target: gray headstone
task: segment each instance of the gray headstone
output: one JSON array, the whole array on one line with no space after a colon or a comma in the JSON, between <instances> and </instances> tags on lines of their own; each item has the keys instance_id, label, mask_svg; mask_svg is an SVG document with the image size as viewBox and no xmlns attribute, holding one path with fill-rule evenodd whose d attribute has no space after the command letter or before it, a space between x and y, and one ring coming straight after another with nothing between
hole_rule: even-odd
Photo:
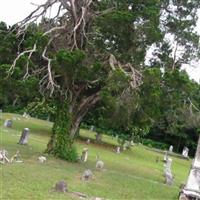
<instances>
[{"instance_id":1,"label":"gray headstone","mask_svg":"<svg viewBox=\"0 0 200 200\"><path fill-rule=\"evenodd\" d=\"M60 192L64 193L67 192L67 185L65 181L60 181L58 182L57 182L54 188L56 192Z\"/></svg>"},{"instance_id":2,"label":"gray headstone","mask_svg":"<svg viewBox=\"0 0 200 200\"><path fill-rule=\"evenodd\" d=\"M4 123L4 126L10 128L11 128L13 123L11 119L6 119Z\"/></svg>"},{"instance_id":3,"label":"gray headstone","mask_svg":"<svg viewBox=\"0 0 200 200\"><path fill-rule=\"evenodd\" d=\"M102 141L102 134L98 133L94 136L96 137L96 142L101 143Z\"/></svg>"},{"instance_id":4,"label":"gray headstone","mask_svg":"<svg viewBox=\"0 0 200 200\"><path fill-rule=\"evenodd\" d=\"M168 158L166 163L165 166L164 173L165 179L165 183L168 185L172 185L173 183L174 178L172 172L171 171L172 159L170 158Z\"/></svg>"},{"instance_id":5,"label":"gray headstone","mask_svg":"<svg viewBox=\"0 0 200 200\"><path fill-rule=\"evenodd\" d=\"M19 142L19 144L27 144L28 143L28 139L29 133L30 132L29 128L24 128L24 130L22 132Z\"/></svg>"},{"instance_id":6,"label":"gray headstone","mask_svg":"<svg viewBox=\"0 0 200 200\"><path fill-rule=\"evenodd\" d=\"M85 170L82 176L82 180L88 180L92 179L93 175L92 171L90 169L86 169L88 170Z\"/></svg>"},{"instance_id":7,"label":"gray headstone","mask_svg":"<svg viewBox=\"0 0 200 200\"><path fill-rule=\"evenodd\" d=\"M87 139L86 144L90 144L90 139Z\"/></svg>"}]
</instances>

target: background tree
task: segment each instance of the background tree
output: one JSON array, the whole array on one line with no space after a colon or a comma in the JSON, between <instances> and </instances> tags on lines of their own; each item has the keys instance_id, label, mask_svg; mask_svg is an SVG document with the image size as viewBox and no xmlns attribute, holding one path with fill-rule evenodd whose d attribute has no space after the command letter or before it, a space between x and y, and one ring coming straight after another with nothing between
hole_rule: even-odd
<instances>
[{"instance_id":1,"label":"background tree","mask_svg":"<svg viewBox=\"0 0 200 200\"><path fill-rule=\"evenodd\" d=\"M148 47L155 43L162 43L164 36L171 27L170 22L179 25L179 21L171 19L178 17L181 26L184 20L179 16L182 12L177 11L177 14L163 14L164 10L169 10L169 7L172 3L179 8L182 2L183 11L187 9L185 16L190 12L191 17L188 21L192 21L184 26L184 33L192 32L190 30L195 22L195 10L198 5L193 3L174 1L159 1L155 0L145 1L122 1L116 0L108 1L82 0L84 1L73 0L47 0L44 4L39 6L26 18L13 28L13 32L17 31L17 35L21 42L19 46L20 51L9 71L11 75L14 70L23 57L26 56L26 77L39 71L40 85L40 90L46 98L51 97L57 110L51 138L46 151L65 159L73 160L75 154L72 147L74 137L83 119L90 109L98 104L103 98L112 101L117 113L124 109L126 110L128 119L137 117L140 113L135 104L128 99L138 99L134 95L136 90L141 84L141 71L145 66L144 62L146 53ZM149 122L151 117L143 117L144 115L155 116L159 114L155 106L151 111L141 99L141 105L140 110L145 110L144 114L138 119L144 119L145 123ZM143 89L147 94L151 91L155 94L150 96L159 99L160 92L157 85L148 88L146 84ZM30 26L37 29L32 38L26 42L25 37L26 33L30 30ZM57 14L48 20L45 15L52 7L57 8ZM150 70L145 76L156 75L156 70ZM179 40L184 44L184 39L186 34L179 34ZM32 24L42 17L43 18L39 26ZM163 17L168 29L161 28ZM194 44L192 42L195 37L188 37L189 44ZM131 107L131 112L127 109L124 103L128 103ZM124 124L116 129L124 129ZM177 33L176 29L173 29L173 34ZM171 66L174 69L176 62ZM152 103L149 99L148 104ZM122 80L124 83L121 87Z\"/></svg>"}]
</instances>

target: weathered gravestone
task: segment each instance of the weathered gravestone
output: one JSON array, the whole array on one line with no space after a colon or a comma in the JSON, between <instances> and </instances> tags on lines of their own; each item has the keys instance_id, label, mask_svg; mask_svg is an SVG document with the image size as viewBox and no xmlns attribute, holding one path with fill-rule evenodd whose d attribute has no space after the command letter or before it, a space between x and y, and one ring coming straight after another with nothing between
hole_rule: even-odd
<instances>
[{"instance_id":1,"label":"weathered gravestone","mask_svg":"<svg viewBox=\"0 0 200 200\"><path fill-rule=\"evenodd\" d=\"M30 132L29 128L24 128L24 130L23 130L19 141L20 142L18 143L23 145L28 143L28 139L29 133Z\"/></svg>"},{"instance_id":2,"label":"weathered gravestone","mask_svg":"<svg viewBox=\"0 0 200 200\"><path fill-rule=\"evenodd\" d=\"M100 161L98 154L97 156L96 169L98 170L102 170L104 166L104 163L101 159Z\"/></svg>"},{"instance_id":3,"label":"weathered gravestone","mask_svg":"<svg viewBox=\"0 0 200 200\"><path fill-rule=\"evenodd\" d=\"M167 162L168 156L168 152L166 150L163 158L164 163L165 162Z\"/></svg>"},{"instance_id":4,"label":"weathered gravestone","mask_svg":"<svg viewBox=\"0 0 200 200\"><path fill-rule=\"evenodd\" d=\"M93 178L93 174L91 170L90 169L86 169L88 170L85 170L82 176L82 180L87 181L85 180L89 180Z\"/></svg>"},{"instance_id":5,"label":"weathered gravestone","mask_svg":"<svg viewBox=\"0 0 200 200\"><path fill-rule=\"evenodd\" d=\"M13 163L13 162L22 163L23 162L21 158L20 152L18 151L17 150L16 154L11 157L10 162Z\"/></svg>"},{"instance_id":6,"label":"weathered gravestone","mask_svg":"<svg viewBox=\"0 0 200 200\"><path fill-rule=\"evenodd\" d=\"M102 141L102 134L98 133L94 136L96 137L96 141L97 143L101 143Z\"/></svg>"},{"instance_id":7,"label":"weathered gravestone","mask_svg":"<svg viewBox=\"0 0 200 200\"><path fill-rule=\"evenodd\" d=\"M39 163L45 163L47 159L46 158L45 156L39 156L38 159Z\"/></svg>"},{"instance_id":8,"label":"weathered gravestone","mask_svg":"<svg viewBox=\"0 0 200 200\"><path fill-rule=\"evenodd\" d=\"M120 147L116 147L116 153L119 154L120 152Z\"/></svg>"},{"instance_id":9,"label":"weathered gravestone","mask_svg":"<svg viewBox=\"0 0 200 200\"><path fill-rule=\"evenodd\" d=\"M64 193L68 191L66 182L64 181L60 181L56 183L54 189L56 192L60 192Z\"/></svg>"},{"instance_id":10,"label":"weathered gravestone","mask_svg":"<svg viewBox=\"0 0 200 200\"><path fill-rule=\"evenodd\" d=\"M10 128L11 128L13 123L11 119L6 119L4 123L4 126Z\"/></svg>"},{"instance_id":11,"label":"weathered gravestone","mask_svg":"<svg viewBox=\"0 0 200 200\"><path fill-rule=\"evenodd\" d=\"M86 162L88 157L88 148L84 148L82 152L81 159L82 162Z\"/></svg>"},{"instance_id":12,"label":"weathered gravestone","mask_svg":"<svg viewBox=\"0 0 200 200\"><path fill-rule=\"evenodd\" d=\"M30 117L30 115L28 113L24 112L22 116L27 119L31 118Z\"/></svg>"},{"instance_id":13,"label":"weathered gravestone","mask_svg":"<svg viewBox=\"0 0 200 200\"><path fill-rule=\"evenodd\" d=\"M102 170L104 166L104 162L102 160L98 160L96 163L96 169L98 170Z\"/></svg>"},{"instance_id":14,"label":"weathered gravestone","mask_svg":"<svg viewBox=\"0 0 200 200\"><path fill-rule=\"evenodd\" d=\"M0 163L3 164L6 162L8 162L9 164L10 161L7 156L8 156L8 152L4 149L2 150L0 150Z\"/></svg>"},{"instance_id":15,"label":"weathered gravestone","mask_svg":"<svg viewBox=\"0 0 200 200\"><path fill-rule=\"evenodd\" d=\"M189 149L186 147L184 147L182 152L182 156L185 158L188 158Z\"/></svg>"},{"instance_id":16,"label":"weathered gravestone","mask_svg":"<svg viewBox=\"0 0 200 200\"><path fill-rule=\"evenodd\" d=\"M173 183L173 178L174 180L173 175L171 171L172 159L170 158L168 158L166 162L166 164L164 164L165 169L164 170L165 183L168 185L172 185Z\"/></svg>"},{"instance_id":17,"label":"weathered gravestone","mask_svg":"<svg viewBox=\"0 0 200 200\"><path fill-rule=\"evenodd\" d=\"M86 144L90 144L90 139L87 139Z\"/></svg>"},{"instance_id":18,"label":"weathered gravestone","mask_svg":"<svg viewBox=\"0 0 200 200\"><path fill-rule=\"evenodd\" d=\"M194 160L193 161L192 166L189 173L188 179L186 185L185 185L180 193L180 195L179 199L182 200L188 200L192 199L199 200L200 198L200 136L199 138L197 148Z\"/></svg>"},{"instance_id":19,"label":"weathered gravestone","mask_svg":"<svg viewBox=\"0 0 200 200\"><path fill-rule=\"evenodd\" d=\"M173 147L174 146L170 145L169 150L169 152L173 152Z\"/></svg>"}]
</instances>

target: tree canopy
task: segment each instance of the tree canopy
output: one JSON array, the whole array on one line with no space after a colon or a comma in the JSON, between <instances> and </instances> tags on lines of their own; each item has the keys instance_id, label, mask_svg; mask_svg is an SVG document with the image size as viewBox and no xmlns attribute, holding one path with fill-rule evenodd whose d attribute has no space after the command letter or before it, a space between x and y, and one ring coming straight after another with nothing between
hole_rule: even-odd
<instances>
[{"instance_id":1,"label":"tree canopy","mask_svg":"<svg viewBox=\"0 0 200 200\"><path fill-rule=\"evenodd\" d=\"M199 6L197 1L168 1L150 0L146 1L128 0L121 1L117 0L47 0L44 4L40 5L23 20L8 30L5 24L1 23L0 37L7 37L0 46L0 52L9 56L2 57L0 61L2 74L1 80L1 86L5 92L1 97L4 106L18 103L23 105L24 102L35 103L45 99L48 105L53 107L50 112L54 112L54 124L51 137L46 151L64 159L74 160L76 156L72 145L79 128L84 119L87 123L92 120L101 128L110 129L129 140L134 135L146 133L154 129L159 130L164 126L164 134L176 135L184 138L185 120L178 117L186 113L189 107L193 105L193 118L197 113L194 108L198 106L199 95L194 90L198 92L199 86L189 79L185 72L180 71L181 64L190 61L198 56L197 40L199 36L193 31L197 20L196 11ZM150 61L150 66L145 66L146 53L153 44L156 48L153 57ZM49 19L46 14L52 8L57 9L57 14ZM176 43L174 50L167 40L169 34ZM13 104L8 96L16 93L16 100ZM4 89L9 87L19 89L14 91ZM197 125L191 122L189 124L196 130ZM181 54L177 55L179 47L183 50ZM9 86L10 82L16 86ZM19 97L22 103L17 99Z\"/></svg>"}]
</instances>

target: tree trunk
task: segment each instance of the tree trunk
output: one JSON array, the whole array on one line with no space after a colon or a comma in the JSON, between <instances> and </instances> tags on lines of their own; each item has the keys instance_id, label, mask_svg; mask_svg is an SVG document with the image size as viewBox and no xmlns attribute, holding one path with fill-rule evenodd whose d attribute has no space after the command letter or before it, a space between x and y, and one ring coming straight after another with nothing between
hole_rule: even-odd
<instances>
[{"instance_id":1,"label":"tree trunk","mask_svg":"<svg viewBox=\"0 0 200 200\"><path fill-rule=\"evenodd\" d=\"M77 155L74 148L72 147L74 138L70 135L72 124L72 115L69 111L68 105L65 103L60 103L57 108L57 110L54 124L52 130L52 134L49 142L47 146L46 152L50 154L52 154L60 158L71 161L75 161L77 159Z\"/></svg>"},{"instance_id":2,"label":"tree trunk","mask_svg":"<svg viewBox=\"0 0 200 200\"><path fill-rule=\"evenodd\" d=\"M86 115L90 108L91 108L100 100L99 93L97 95L97 93L85 98L81 101L74 104L72 105L76 105L76 107L69 104L65 102L59 102L58 105L54 124L52 130L52 134L49 142L47 146L46 153L52 154L56 156L66 160L73 161L78 158L75 150L72 145L73 145L75 134L76 134L85 115Z\"/></svg>"}]
</instances>

